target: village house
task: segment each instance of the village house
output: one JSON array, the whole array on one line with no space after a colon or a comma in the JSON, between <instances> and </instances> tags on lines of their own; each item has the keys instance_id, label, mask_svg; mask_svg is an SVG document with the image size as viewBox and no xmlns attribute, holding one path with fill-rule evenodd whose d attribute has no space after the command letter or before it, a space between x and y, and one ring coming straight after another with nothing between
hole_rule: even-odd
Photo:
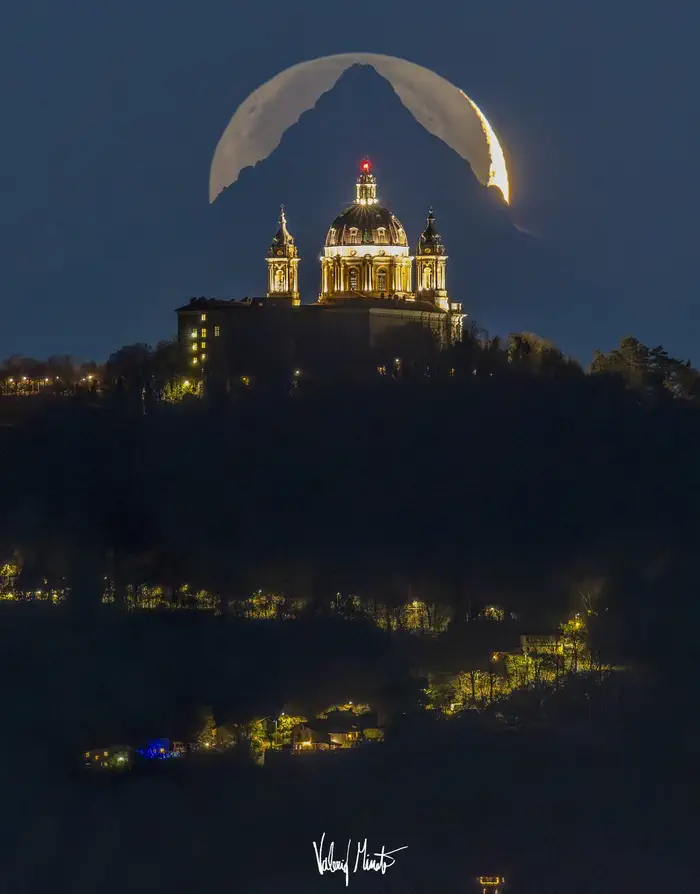
<instances>
[{"instance_id":1,"label":"village house","mask_svg":"<svg viewBox=\"0 0 700 894\"><path fill-rule=\"evenodd\" d=\"M524 655L534 654L553 654L562 651L562 641L561 636L557 633L549 633L545 634L524 634L520 636L521 650Z\"/></svg>"},{"instance_id":2,"label":"village house","mask_svg":"<svg viewBox=\"0 0 700 894\"><path fill-rule=\"evenodd\" d=\"M133 750L130 746L116 745L107 748L93 749L84 752L84 756L85 766L102 769L127 769L133 764Z\"/></svg>"},{"instance_id":3,"label":"village house","mask_svg":"<svg viewBox=\"0 0 700 894\"><path fill-rule=\"evenodd\" d=\"M325 717L303 722L293 728L291 736L292 749L293 753L303 753L309 751L321 751L351 748L368 741L383 741L385 731L377 725L376 716L371 714L357 715L351 712L336 712Z\"/></svg>"}]
</instances>

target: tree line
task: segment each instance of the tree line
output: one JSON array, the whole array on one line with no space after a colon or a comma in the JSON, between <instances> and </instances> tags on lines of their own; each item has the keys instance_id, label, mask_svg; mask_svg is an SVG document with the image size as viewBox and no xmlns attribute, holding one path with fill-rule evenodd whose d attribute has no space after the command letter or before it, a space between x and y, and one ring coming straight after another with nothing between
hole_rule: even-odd
<instances>
[{"instance_id":1,"label":"tree line","mask_svg":"<svg viewBox=\"0 0 700 894\"><path fill-rule=\"evenodd\" d=\"M400 374L355 382L308 382L282 392L246 389L223 406L205 398L171 402L157 397L177 365L177 345L138 346L118 352L106 365L101 392L34 407L2 429L7 476L0 497L0 540L6 560L18 553L24 590L68 585L75 610L97 611L107 578L119 605L126 605L127 587L180 587L243 600L259 589L310 599L320 610L339 594L357 594L370 603L400 607L415 598L428 605L446 603L455 619L492 602L545 621L565 618L590 580L602 581L619 640L632 652L661 653L660 643L671 635L665 594L672 585L683 617L694 617L693 556L698 541L700 462L696 448L700 425L692 369L627 338L616 351L598 357L590 374L539 338L518 334L503 345L472 330L462 342L438 356L429 376L406 362ZM628 615L638 618L644 636L631 636ZM10 397L0 405L11 409L17 403Z\"/></svg>"},{"instance_id":2,"label":"tree line","mask_svg":"<svg viewBox=\"0 0 700 894\"><path fill-rule=\"evenodd\" d=\"M369 381L382 376L394 379L435 377L461 380L474 375L521 377L528 374L544 378L581 378L586 374L636 391L648 398L697 400L700 393L700 373L690 363L670 356L663 346L648 347L632 336L623 337L618 347L606 353L597 350L587 370L575 360L564 355L553 343L532 333L512 333L505 341L472 324L461 340L446 350L440 350L430 334L417 328L413 339L389 333L369 357L345 359L323 351L323 345L306 353L306 369L284 369L283 384L296 387L335 383L349 373ZM162 401L170 402L205 392L197 386L203 375L188 364L189 359L177 341L160 341L155 348L143 343L123 346L103 363L77 360L69 356L53 356L45 360L13 355L0 363L0 392L4 395L40 393L75 394L77 388L112 395L145 397L154 403ZM241 353L226 370L234 373L234 390L271 377L269 352L259 350Z\"/></svg>"}]
</instances>

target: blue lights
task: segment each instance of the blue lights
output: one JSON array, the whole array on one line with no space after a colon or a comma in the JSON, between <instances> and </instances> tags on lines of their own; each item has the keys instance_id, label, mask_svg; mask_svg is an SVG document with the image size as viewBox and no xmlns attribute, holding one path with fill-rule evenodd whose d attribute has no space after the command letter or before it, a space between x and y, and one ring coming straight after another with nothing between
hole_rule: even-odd
<instances>
[{"instance_id":1,"label":"blue lights","mask_svg":"<svg viewBox=\"0 0 700 894\"><path fill-rule=\"evenodd\" d=\"M143 748L137 750L137 754L142 758L148 760L166 760L181 757L185 749L178 743L173 743L168 739L164 738L160 738L151 741Z\"/></svg>"}]
</instances>

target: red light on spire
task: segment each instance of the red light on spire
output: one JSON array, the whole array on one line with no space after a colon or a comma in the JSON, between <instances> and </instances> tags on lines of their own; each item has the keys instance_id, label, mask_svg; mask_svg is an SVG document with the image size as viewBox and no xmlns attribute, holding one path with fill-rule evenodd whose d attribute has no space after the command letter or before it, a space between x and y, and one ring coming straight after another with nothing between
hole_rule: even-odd
<instances>
[{"instance_id":1,"label":"red light on spire","mask_svg":"<svg viewBox=\"0 0 700 894\"><path fill-rule=\"evenodd\" d=\"M362 161L361 165L361 169L363 173L369 173L371 170L371 165L368 159L366 158Z\"/></svg>"}]
</instances>

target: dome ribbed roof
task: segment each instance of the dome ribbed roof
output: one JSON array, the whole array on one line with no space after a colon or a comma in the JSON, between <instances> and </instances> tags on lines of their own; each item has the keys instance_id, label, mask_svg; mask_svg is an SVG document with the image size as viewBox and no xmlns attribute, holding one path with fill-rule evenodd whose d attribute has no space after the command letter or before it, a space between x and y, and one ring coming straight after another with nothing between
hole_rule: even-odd
<instances>
[{"instance_id":1,"label":"dome ribbed roof","mask_svg":"<svg viewBox=\"0 0 700 894\"><path fill-rule=\"evenodd\" d=\"M376 178L371 171L371 164L366 157L360 165L360 174L356 182L356 198L354 203L348 207L335 219L328 232L324 247L365 245L380 246L398 246L408 249L407 238L403 227L396 217L386 208L378 204Z\"/></svg>"},{"instance_id":2,"label":"dome ribbed roof","mask_svg":"<svg viewBox=\"0 0 700 894\"><path fill-rule=\"evenodd\" d=\"M406 234L401 224L391 211L376 204L364 205L355 203L342 212L333 222L328 232L325 243L326 247L337 245L341 246L354 245L377 245L408 246Z\"/></svg>"}]
</instances>

